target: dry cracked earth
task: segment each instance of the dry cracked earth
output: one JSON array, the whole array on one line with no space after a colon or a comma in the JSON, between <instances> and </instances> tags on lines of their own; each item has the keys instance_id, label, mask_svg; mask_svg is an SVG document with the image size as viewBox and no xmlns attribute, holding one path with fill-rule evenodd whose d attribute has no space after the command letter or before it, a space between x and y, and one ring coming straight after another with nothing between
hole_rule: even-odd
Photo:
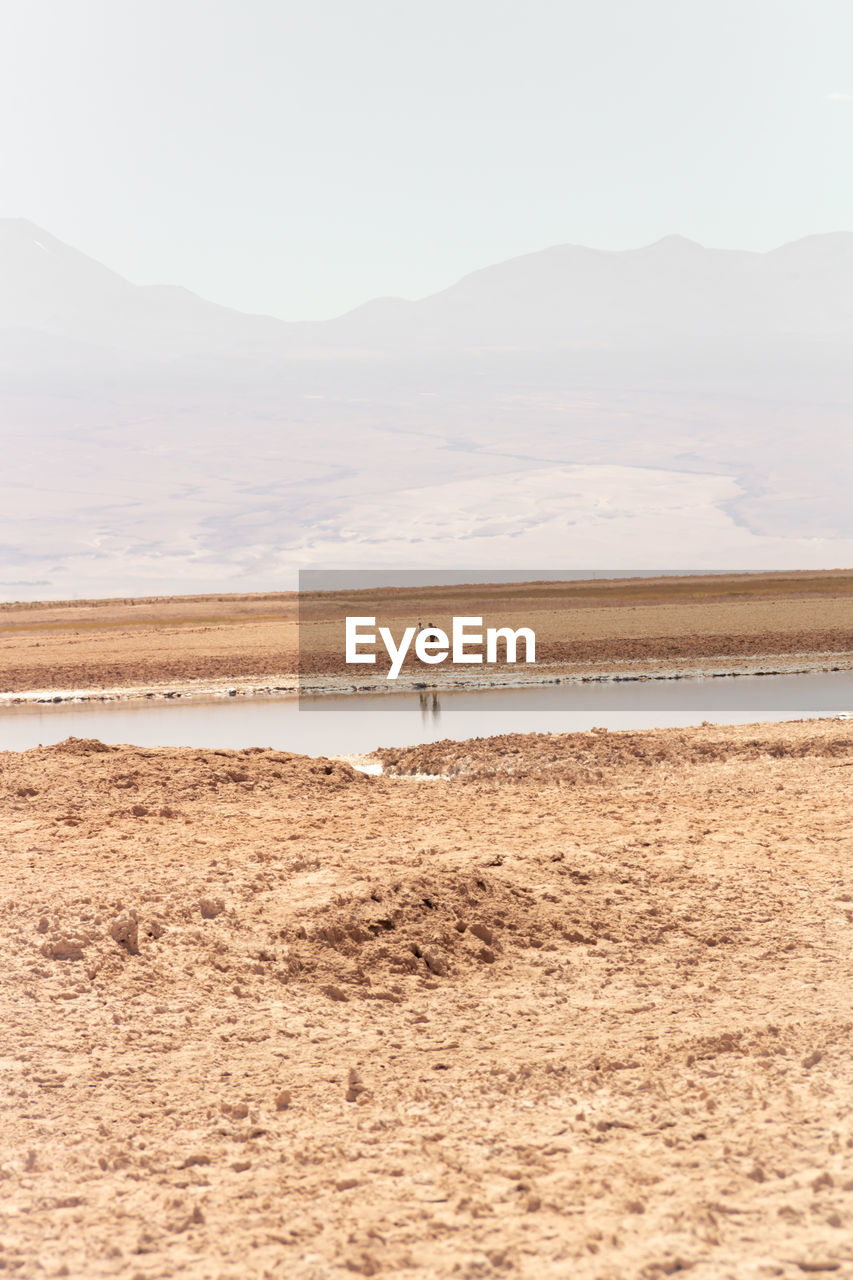
<instances>
[{"instance_id":1,"label":"dry cracked earth","mask_svg":"<svg viewBox=\"0 0 853 1280\"><path fill-rule=\"evenodd\" d=\"M143 750L72 739L55 747L0 755L3 1124L0 1130L0 1270L17 1276L343 1279L352 1276L629 1280L688 1272L692 1279L853 1275L853 985L853 730L839 721L677 731L512 737L381 753L386 774L369 778L345 764L266 751Z\"/></svg>"}]
</instances>

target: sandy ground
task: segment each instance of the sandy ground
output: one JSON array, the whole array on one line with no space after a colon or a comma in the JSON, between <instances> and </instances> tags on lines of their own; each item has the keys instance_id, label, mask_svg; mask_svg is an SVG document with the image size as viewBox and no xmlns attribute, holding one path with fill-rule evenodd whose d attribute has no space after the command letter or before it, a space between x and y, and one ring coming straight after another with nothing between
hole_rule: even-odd
<instances>
[{"instance_id":1,"label":"sandy ground","mask_svg":"<svg viewBox=\"0 0 853 1280\"><path fill-rule=\"evenodd\" d=\"M1 758L4 1121L0 1133L0 1270L26 1277L292 1277L301 1280L367 1275L643 1280L685 1271L696 1279L853 1274L853 1011L853 728L842 722L816 722L632 734L512 737L380 753L387 774L368 778L346 765L266 751L145 750L75 741Z\"/></svg>"},{"instance_id":2,"label":"sandy ground","mask_svg":"<svg viewBox=\"0 0 853 1280\"><path fill-rule=\"evenodd\" d=\"M348 613L377 617L377 625L388 624L397 636L418 620L448 629L452 615L482 616L485 626L531 626L537 635L537 667L526 671L573 676L665 671L828 669L853 662L853 571L552 583L331 593L298 599L296 595L211 596L37 604L0 604L0 699L35 700L66 696L162 696L294 691L298 677L304 689L383 685L386 665L345 667L342 618ZM477 684L485 676L514 680L525 669L501 665L466 669L462 674ZM446 686L449 668L408 663L407 676Z\"/></svg>"}]
</instances>

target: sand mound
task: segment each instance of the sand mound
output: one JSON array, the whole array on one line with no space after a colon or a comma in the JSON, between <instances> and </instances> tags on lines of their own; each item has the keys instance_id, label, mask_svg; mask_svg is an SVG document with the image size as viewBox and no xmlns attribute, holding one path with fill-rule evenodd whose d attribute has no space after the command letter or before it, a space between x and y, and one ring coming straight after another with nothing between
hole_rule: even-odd
<instances>
[{"instance_id":1,"label":"sand mound","mask_svg":"<svg viewBox=\"0 0 853 1280\"><path fill-rule=\"evenodd\" d=\"M116 749L96 739L85 739L72 736L45 749L54 754L65 755L82 756L107 753Z\"/></svg>"},{"instance_id":2,"label":"sand mound","mask_svg":"<svg viewBox=\"0 0 853 1280\"><path fill-rule=\"evenodd\" d=\"M704 729L612 732L602 729L570 734L510 734L461 742L446 740L413 747L379 749L376 754L389 774L481 779L528 780L537 777L573 784L594 782L611 770L655 769L736 759L755 760L760 758L847 757L853 753L853 737L848 733L828 735L814 729L814 722L802 722L786 742L776 736L760 736L736 726L729 729L713 726Z\"/></svg>"},{"instance_id":3,"label":"sand mound","mask_svg":"<svg viewBox=\"0 0 853 1280\"><path fill-rule=\"evenodd\" d=\"M553 928L580 941L578 930L552 920L538 907L535 895L518 886L478 876L474 877L450 873L412 875L389 881L377 879L363 895L332 902L287 934L294 972L303 980L310 974L333 975L367 989L377 978L406 974L452 978L472 964L493 964L516 944L537 947L549 942Z\"/></svg>"}]
</instances>

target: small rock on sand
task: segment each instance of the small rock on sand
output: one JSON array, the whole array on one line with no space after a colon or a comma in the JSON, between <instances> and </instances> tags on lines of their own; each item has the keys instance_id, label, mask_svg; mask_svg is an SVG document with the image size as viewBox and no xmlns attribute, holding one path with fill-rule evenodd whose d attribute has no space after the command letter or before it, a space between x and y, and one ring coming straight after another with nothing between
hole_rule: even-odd
<instances>
[{"instance_id":1,"label":"small rock on sand","mask_svg":"<svg viewBox=\"0 0 853 1280\"><path fill-rule=\"evenodd\" d=\"M66 938L61 938L54 942L42 944L41 952L48 958L56 960L63 960L76 961L84 958L83 950L80 943Z\"/></svg>"},{"instance_id":2,"label":"small rock on sand","mask_svg":"<svg viewBox=\"0 0 853 1280\"><path fill-rule=\"evenodd\" d=\"M367 1091L359 1072L355 1069L351 1068L348 1073L348 1086L346 1096L347 1100L353 1102L358 1100Z\"/></svg>"},{"instance_id":3,"label":"small rock on sand","mask_svg":"<svg viewBox=\"0 0 853 1280\"><path fill-rule=\"evenodd\" d=\"M134 911L128 915L120 916L112 922L109 928L110 936L131 955L139 954L138 937L138 922Z\"/></svg>"}]
</instances>

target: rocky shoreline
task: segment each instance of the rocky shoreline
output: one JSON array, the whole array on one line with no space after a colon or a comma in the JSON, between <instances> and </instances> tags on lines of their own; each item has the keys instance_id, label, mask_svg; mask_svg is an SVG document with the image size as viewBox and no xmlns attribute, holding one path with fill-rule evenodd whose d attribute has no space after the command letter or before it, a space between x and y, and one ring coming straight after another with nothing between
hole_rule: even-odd
<instances>
[{"instance_id":1,"label":"rocky shoreline","mask_svg":"<svg viewBox=\"0 0 853 1280\"><path fill-rule=\"evenodd\" d=\"M300 676L291 673L271 675L265 678L203 679L179 682L156 682L107 688L57 689L50 687L12 692L0 692L0 709L94 704L239 698L277 698L374 695L392 695L427 690L438 692L508 689L564 684L612 683L816 674L853 669L853 653L845 651L828 653L770 654L748 660L726 657L669 661L665 665L639 660L594 664L543 664L504 675L497 674L479 678L467 672L445 672L430 681L405 672L393 683L382 677L355 682L347 675Z\"/></svg>"}]
</instances>

